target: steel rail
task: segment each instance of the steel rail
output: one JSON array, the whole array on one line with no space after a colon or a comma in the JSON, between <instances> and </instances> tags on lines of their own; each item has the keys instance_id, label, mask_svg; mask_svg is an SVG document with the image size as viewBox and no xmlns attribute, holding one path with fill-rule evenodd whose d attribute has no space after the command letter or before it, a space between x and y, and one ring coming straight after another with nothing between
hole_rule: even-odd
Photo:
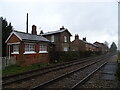
<instances>
[{"instance_id":1,"label":"steel rail","mask_svg":"<svg viewBox=\"0 0 120 90\"><path fill-rule=\"evenodd\" d=\"M96 69L89 74L84 78L77 83L73 86L72 86L70 90L75 90L73 89L78 88L76 87L86 82L88 81L86 80L89 80L91 76L101 68L106 64L108 63L106 62L104 63Z\"/></svg>"},{"instance_id":2,"label":"steel rail","mask_svg":"<svg viewBox=\"0 0 120 90\"><path fill-rule=\"evenodd\" d=\"M60 79L65 77L76 72L86 68L96 63L101 61L102 60L97 60L99 61L93 62L82 67L75 70L69 72L65 74L63 74L55 78L41 84L36 86L29 89L27 90L34 90L42 88L58 80L60 80Z\"/></svg>"}]
</instances>

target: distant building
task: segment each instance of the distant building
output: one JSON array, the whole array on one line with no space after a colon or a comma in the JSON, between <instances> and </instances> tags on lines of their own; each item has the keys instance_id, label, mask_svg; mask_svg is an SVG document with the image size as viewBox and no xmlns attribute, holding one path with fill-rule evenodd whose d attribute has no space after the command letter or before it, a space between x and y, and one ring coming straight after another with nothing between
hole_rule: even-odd
<instances>
[{"instance_id":1,"label":"distant building","mask_svg":"<svg viewBox=\"0 0 120 90\"><path fill-rule=\"evenodd\" d=\"M79 39L79 35L77 33L75 36L75 40L72 41L70 45L71 52L72 51L85 51L86 49L84 41Z\"/></svg>"},{"instance_id":2,"label":"distant building","mask_svg":"<svg viewBox=\"0 0 120 90\"><path fill-rule=\"evenodd\" d=\"M71 51L98 51L98 47L99 48L97 45L93 44L90 43L86 41L86 36L85 39L84 37L82 41L81 39L80 41L79 36L77 33L75 36L75 40L72 41L70 45Z\"/></svg>"},{"instance_id":3,"label":"distant building","mask_svg":"<svg viewBox=\"0 0 120 90\"><path fill-rule=\"evenodd\" d=\"M96 42L94 44L100 47L99 50L100 51L103 53L105 53L109 51L109 49L104 43Z\"/></svg>"}]
</instances>

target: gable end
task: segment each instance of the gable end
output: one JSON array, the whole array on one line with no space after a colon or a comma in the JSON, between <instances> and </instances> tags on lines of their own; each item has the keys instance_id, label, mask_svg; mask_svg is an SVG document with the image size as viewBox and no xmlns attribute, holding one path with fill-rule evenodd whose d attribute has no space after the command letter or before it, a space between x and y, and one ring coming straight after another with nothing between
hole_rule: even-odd
<instances>
[{"instance_id":1,"label":"gable end","mask_svg":"<svg viewBox=\"0 0 120 90\"><path fill-rule=\"evenodd\" d=\"M14 32L12 32L5 42L5 43L9 42L9 39L11 41L12 39L12 42L17 41L22 41L22 39Z\"/></svg>"}]
</instances>

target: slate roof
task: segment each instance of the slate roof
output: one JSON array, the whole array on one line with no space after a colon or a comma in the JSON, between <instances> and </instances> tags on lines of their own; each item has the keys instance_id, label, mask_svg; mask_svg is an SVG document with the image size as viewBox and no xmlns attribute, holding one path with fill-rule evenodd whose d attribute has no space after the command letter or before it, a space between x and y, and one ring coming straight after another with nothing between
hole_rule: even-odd
<instances>
[{"instance_id":1,"label":"slate roof","mask_svg":"<svg viewBox=\"0 0 120 90\"><path fill-rule=\"evenodd\" d=\"M72 36L70 32L66 29L62 29L64 30L59 30L48 32L40 35L44 35L42 36L47 35L48 35L60 33L66 31L68 31L71 36Z\"/></svg>"},{"instance_id":2,"label":"slate roof","mask_svg":"<svg viewBox=\"0 0 120 90\"><path fill-rule=\"evenodd\" d=\"M100 47L96 45L83 40L82 40L84 43L92 45L96 47Z\"/></svg>"},{"instance_id":3,"label":"slate roof","mask_svg":"<svg viewBox=\"0 0 120 90\"><path fill-rule=\"evenodd\" d=\"M23 41L29 40L30 41L38 41L51 42L49 40L44 37L40 35L34 35L27 33L17 31L13 31L11 34L12 36L13 33L18 36L18 38L22 40ZM8 38L9 40L9 37ZM7 41L7 40L6 39L6 41Z\"/></svg>"}]
</instances>

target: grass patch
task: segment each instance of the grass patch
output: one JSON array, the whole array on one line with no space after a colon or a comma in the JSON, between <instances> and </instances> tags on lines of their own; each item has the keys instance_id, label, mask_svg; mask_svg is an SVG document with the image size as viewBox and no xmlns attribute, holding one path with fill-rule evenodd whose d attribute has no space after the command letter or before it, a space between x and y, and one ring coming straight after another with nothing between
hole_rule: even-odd
<instances>
[{"instance_id":1,"label":"grass patch","mask_svg":"<svg viewBox=\"0 0 120 90\"><path fill-rule=\"evenodd\" d=\"M41 63L43 64L33 64L28 66L24 66L12 65L4 68L6 69L2 70L2 74L3 76L15 74L23 72L32 70L45 67L51 65L49 64L45 64Z\"/></svg>"}]
</instances>

